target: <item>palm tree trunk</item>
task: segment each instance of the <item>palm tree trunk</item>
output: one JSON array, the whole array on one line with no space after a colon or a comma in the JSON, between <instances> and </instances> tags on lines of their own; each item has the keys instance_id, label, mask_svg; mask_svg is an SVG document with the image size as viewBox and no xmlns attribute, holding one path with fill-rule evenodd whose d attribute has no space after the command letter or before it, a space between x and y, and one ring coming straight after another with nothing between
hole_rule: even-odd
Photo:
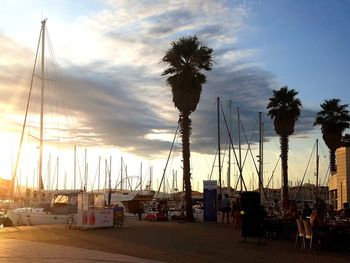
<instances>
[{"instance_id":1,"label":"palm tree trunk","mask_svg":"<svg viewBox=\"0 0 350 263\"><path fill-rule=\"evenodd\" d=\"M183 178L185 186L185 190L186 212L186 220L192 222L194 221L193 211L192 204L192 193L191 184L190 161L190 141L191 121L189 117L189 113L187 112L184 112L180 113L181 124L182 144L183 166Z\"/></svg>"},{"instance_id":2,"label":"palm tree trunk","mask_svg":"<svg viewBox=\"0 0 350 263\"><path fill-rule=\"evenodd\" d=\"M330 149L330 169L333 173L334 172L337 170L336 165L336 150Z\"/></svg>"},{"instance_id":3,"label":"palm tree trunk","mask_svg":"<svg viewBox=\"0 0 350 263\"><path fill-rule=\"evenodd\" d=\"M282 175L282 205L285 206L289 203L288 183L288 156L289 144L288 146L289 140L288 136L286 136L282 135L281 137L280 135L280 143L281 155Z\"/></svg>"}]
</instances>

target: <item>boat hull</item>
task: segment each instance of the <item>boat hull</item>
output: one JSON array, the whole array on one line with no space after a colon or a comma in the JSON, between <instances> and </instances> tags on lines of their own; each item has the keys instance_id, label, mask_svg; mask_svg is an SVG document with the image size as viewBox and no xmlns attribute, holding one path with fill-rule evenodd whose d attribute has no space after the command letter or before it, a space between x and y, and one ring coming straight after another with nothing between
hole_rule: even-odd
<instances>
[{"instance_id":1,"label":"boat hull","mask_svg":"<svg viewBox=\"0 0 350 263\"><path fill-rule=\"evenodd\" d=\"M115 191L111 193L111 204L115 205L117 204L124 207L125 208L125 212L132 213L139 213L142 208L144 203L147 202L152 201L153 198L155 194L155 191L151 190L141 190L139 191ZM108 192L106 195L106 199L108 200Z\"/></svg>"},{"instance_id":2,"label":"boat hull","mask_svg":"<svg viewBox=\"0 0 350 263\"><path fill-rule=\"evenodd\" d=\"M23 208L19 208L21 209L17 209L8 211L8 216L11 220L13 223L13 225L41 225L62 224L66 224L67 222L67 216L65 215L58 215L43 211L43 209Z\"/></svg>"}]
</instances>

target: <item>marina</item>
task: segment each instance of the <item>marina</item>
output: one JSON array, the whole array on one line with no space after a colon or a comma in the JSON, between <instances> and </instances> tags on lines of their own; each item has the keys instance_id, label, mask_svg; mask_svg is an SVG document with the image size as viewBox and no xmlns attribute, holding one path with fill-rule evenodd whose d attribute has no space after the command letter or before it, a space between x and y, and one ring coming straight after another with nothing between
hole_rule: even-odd
<instances>
[{"instance_id":1,"label":"marina","mask_svg":"<svg viewBox=\"0 0 350 263\"><path fill-rule=\"evenodd\" d=\"M0 21L0 176L0 262L151 262L232 262L247 263L350 262L350 99L348 90L350 61L349 1L313 1L126 1L26 1L3 0Z\"/></svg>"}]
</instances>

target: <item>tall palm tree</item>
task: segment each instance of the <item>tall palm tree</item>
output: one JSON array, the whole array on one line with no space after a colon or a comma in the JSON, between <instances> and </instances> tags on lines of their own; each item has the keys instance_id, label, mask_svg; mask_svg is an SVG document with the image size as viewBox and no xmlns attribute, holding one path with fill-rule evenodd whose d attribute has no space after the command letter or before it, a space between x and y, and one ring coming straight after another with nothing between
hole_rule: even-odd
<instances>
[{"instance_id":1,"label":"tall palm tree","mask_svg":"<svg viewBox=\"0 0 350 263\"><path fill-rule=\"evenodd\" d=\"M281 163L282 169L282 201L283 205L287 205L289 201L288 186L288 164L289 136L294 133L294 129L295 123L299 118L302 106L300 99L295 96L299 93L293 89L289 90L287 86L285 86L278 90L273 90L273 96L269 100L267 107L268 111L268 116L273 120L276 133L280 136Z\"/></svg>"},{"instance_id":2,"label":"tall palm tree","mask_svg":"<svg viewBox=\"0 0 350 263\"><path fill-rule=\"evenodd\" d=\"M191 125L190 114L195 111L201 96L202 86L206 81L206 76L200 72L203 70L208 71L212 69L212 50L198 41L197 36L190 36L181 38L171 43L171 47L166 53L162 60L167 65L162 75L170 75L167 79L167 84L171 86L173 97L173 102L175 106L179 111L182 140L183 174L183 178L185 186L186 214L187 221L194 221L192 205L191 172L190 174L190 141Z\"/></svg>"},{"instance_id":3,"label":"tall palm tree","mask_svg":"<svg viewBox=\"0 0 350 263\"><path fill-rule=\"evenodd\" d=\"M326 100L320 105L322 110L317 113L314 123L314 127L316 125L320 125L324 141L328 147L330 152L330 170L334 173L336 170L336 162L335 157L336 149L340 147L342 138L342 133L345 129L350 127L350 117L348 109L347 111L348 104L341 105L341 99L329 99L331 100Z\"/></svg>"}]
</instances>

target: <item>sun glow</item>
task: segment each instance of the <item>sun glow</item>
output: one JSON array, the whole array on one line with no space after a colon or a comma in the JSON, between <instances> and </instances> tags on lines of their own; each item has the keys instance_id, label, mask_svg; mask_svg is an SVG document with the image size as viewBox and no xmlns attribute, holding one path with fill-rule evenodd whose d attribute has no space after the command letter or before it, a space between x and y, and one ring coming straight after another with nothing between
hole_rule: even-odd
<instances>
[{"instance_id":1,"label":"sun glow","mask_svg":"<svg viewBox=\"0 0 350 263\"><path fill-rule=\"evenodd\" d=\"M1 145L0 156L0 162L1 172L0 177L6 179L11 179L12 169L13 164L14 162L13 155L15 147L14 148L14 143L13 138L7 134L3 132L1 132L0 145Z\"/></svg>"}]
</instances>

